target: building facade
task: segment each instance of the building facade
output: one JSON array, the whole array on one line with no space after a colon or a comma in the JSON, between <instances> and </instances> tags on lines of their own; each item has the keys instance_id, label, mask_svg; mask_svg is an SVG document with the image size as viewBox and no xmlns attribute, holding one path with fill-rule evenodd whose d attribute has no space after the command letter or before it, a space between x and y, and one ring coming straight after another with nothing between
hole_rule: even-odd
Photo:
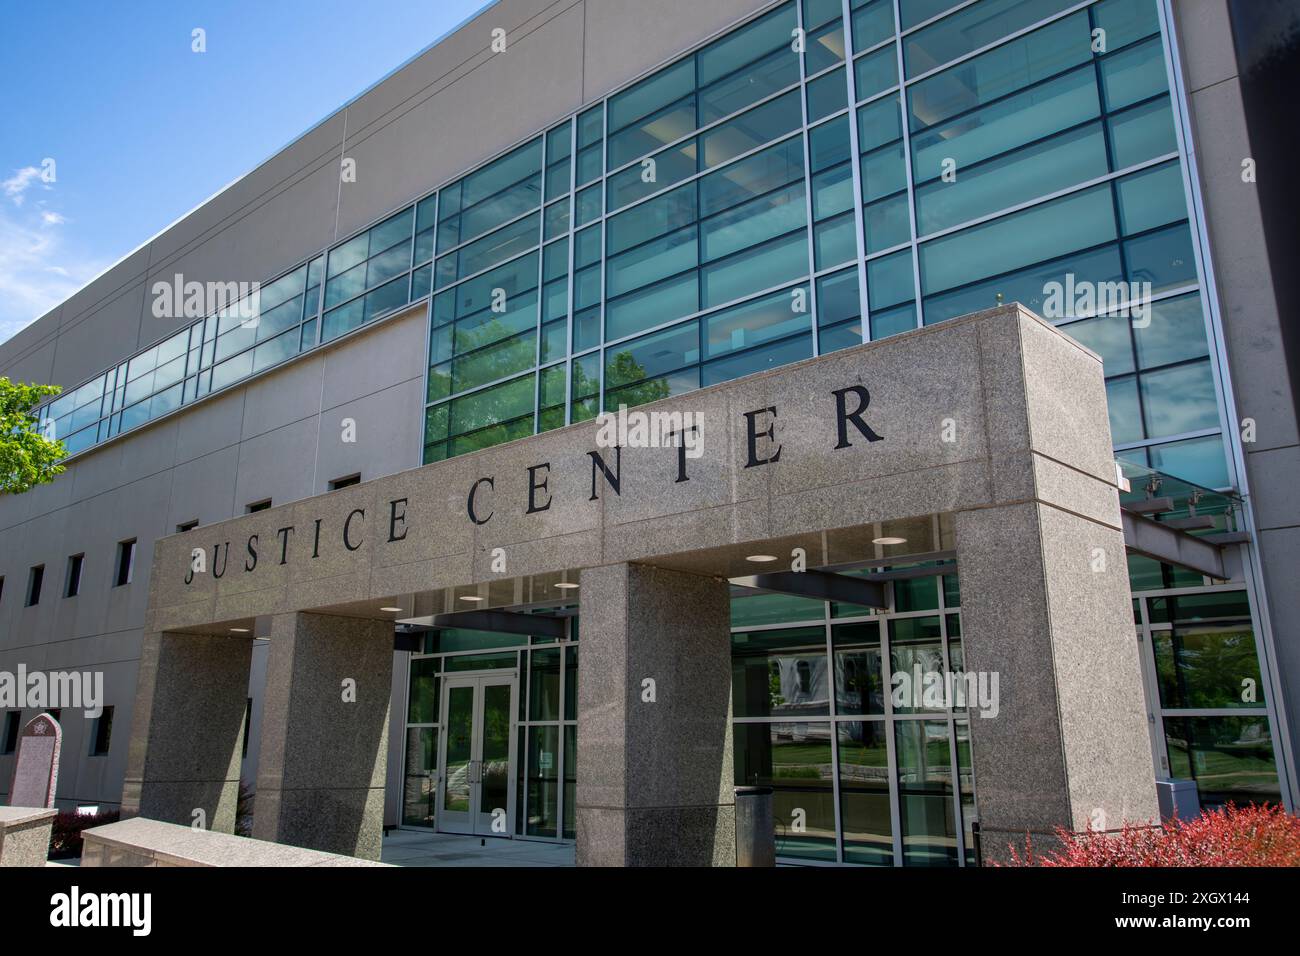
<instances>
[{"instance_id":1,"label":"building facade","mask_svg":"<svg viewBox=\"0 0 1300 956\"><path fill-rule=\"evenodd\" d=\"M1202 802L1297 799L1287 688L1300 683L1300 606L1288 584L1297 558L1296 402L1258 179L1261 104L1248 130L1251 36L1234 5L1218 2L1007 0L797 0L708 4L508 1L490 7L144 246L0 349L0 374L65 386L41 414L70 450L67 475L26 495L0 500L0 667L103 672L108 717L68 715L59 800L75 805L140 807L147 773L128 770L128 741L151 739L142 706L158 676L161 538L190 535L213 567L247 563L246 536L207 540L210 526L445 462L591 421L603 410L714 394L713 387L1018 301L1102 358L1111 449L1128 479L1124 510L1214 548L1218 570L1178 564L1127 535L1133 659L1154 775L1196 779ZM965 498L826 521L823 530L877 523L871 543L812 561L885 587L874 607L733 584L729 592L731 692L724 781L776 786L779 851L788 860L914 865L963 863L975 857L972 822L1026 822L1004 811L1001 770L982 771L972 709L895 703L893 674L964 668L964 598L974 597L955 531ZM553 568L442 580L446 600L385 588L411 632L390 658L385 774L375 786L386 824L580 842L583 653L594 611L557 585L590 584ZM237 774L258 788L258 827L271 818L263 742L294 740L274 699L292 661L275 660L271 606L167 627L251 618ZM171 280L262 283L256 309L186 317L156 306ZM561 616L563 633L515 634L431 619L474 604ZM263 556L291 547L282 525L259 533ZM317 595L294 600L295 613L339 604ZM1087 821L1076 805L1042 820Z\"/></svg>"}]
</instances>

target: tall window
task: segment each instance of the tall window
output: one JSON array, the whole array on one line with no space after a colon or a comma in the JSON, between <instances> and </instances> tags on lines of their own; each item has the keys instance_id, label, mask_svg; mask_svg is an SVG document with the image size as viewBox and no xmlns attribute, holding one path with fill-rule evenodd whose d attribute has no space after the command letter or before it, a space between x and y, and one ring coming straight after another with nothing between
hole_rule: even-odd
<instances>
[{"instance_id":1,"label":"tall window","mask_svg":"<svg viewBox=\"0 0 1300 956\"><path fill-rule=\"evenodd\" d=\"M26 606L30 607L38 604L40 599L43 581L44 565L39 565L30 568L28 586L26 600Z\"/></svg>"},{"instance_id":2,"label":"tall window","mask_svg":"<svg viewBox=\"0 0 1300 956\"><path fill-rule=\"evenodd\" d=\"M3 734L0 738L0 753L5 755L14 753L16 749L21 718L21 710L9 710L5 714Z\"/></svg>"},{"instance_id":3,"label":"tall window","mask_svg":"<svg viewBox=\"0 0 1300 956\"><path fill-rule=\"evenodd\" d=\"M133 569L136 546L136 539L130 539L118 543L115 579L115 586L120 587L131 583L133 575Z\"/></svg>"},{"instance_id":4,"label":"tall window","mask_svg":"<svg viewBox=\"0 0 1300 956\"><path fill-rule=\"evenodd\" d=\"M110 747L114 708L110 706L106 706L99 717L95 719L90 752L90 756L102 756L108 754Z\"/></svg>"},{"instance_id":5,"label":"tall window","mask_svg":"<svg viewBox=\"0 0 1300 956\"><path fill-rule=\"evenodd\" d=\"M73 597L79 594L84 558L84 554L76 554L68 558L64 597Z\"/></svg>"}]
</instances>

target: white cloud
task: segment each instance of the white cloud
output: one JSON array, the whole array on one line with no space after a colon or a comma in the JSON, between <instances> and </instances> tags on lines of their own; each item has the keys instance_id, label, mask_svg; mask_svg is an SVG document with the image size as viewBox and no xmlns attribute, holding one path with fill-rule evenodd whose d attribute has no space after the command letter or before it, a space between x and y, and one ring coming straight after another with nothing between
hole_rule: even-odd
<instances>
[{"instance_id":1,"label":"white cloud","mask_svg":"<svg viewBox=\"0 0 1300 956\"><path fill-rule=\"evenodd\" d=\"M66 223L67 220L61 214L51 211L46 210L41 212L41 218L44 223L48 225L58 225Z\"/></svg>"},{"instance_id":2,"label":"white cloud","mask_svg":"<svg viewBox=\"0 0 1300 956\"><path fill-rule=\"evenodd\" d=\"M57 213L43 212L39 215L11 215L0 206L0 342L5 341L74 293L100 270L102 263L82 260L66 248L61 232L53 227L65 220Z\"/></svg>"},{"instance_id":3,"label":"white cloud","mask_svg":"<svg viewBox=\"0 0 1300 956\"><path fill-rule=\"evenodd\" d=\"M28 166L15 171L14 175L0 183L0 189L20 207L23 203L26 191L41 177L41 170L33 166Z\"/></svg>"}]
</instances>

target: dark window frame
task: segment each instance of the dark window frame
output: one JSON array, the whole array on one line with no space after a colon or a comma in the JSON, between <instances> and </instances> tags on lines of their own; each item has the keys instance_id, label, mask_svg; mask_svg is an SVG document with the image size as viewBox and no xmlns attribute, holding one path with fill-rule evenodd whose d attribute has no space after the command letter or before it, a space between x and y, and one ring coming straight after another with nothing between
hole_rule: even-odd
<instances>
[{"instance_id":1,"label":"dark window frame","mask_svg":"<svg viewBox=\"0 0 1300 956\"><path fill-rule=\"evenodd\" d=\"M43 588L44 564L29 567L29 575L25 603L25 607L37 606L40 602L41 592Z\"/></svg>"},{"instance_id":2,"label":"dark window frame","mask_svg":"<svg viewBox=\"0 0 1300 956\"><path fill-rule=\"evenodd\" d=\"M114 574L114 587L122 587L131 584L133 580L134 565L137 542L136 537L118 542Z\"/></svg>"},{"instance_id":3,"label":"dark window frame","mask_svg":"<svg viewBox=\"0 0 1300 956\"><path fill-rule=\"evenodd\" d=\"M63 597L68 598L79 596L84 570L84 552L68 556Z\"/></svg>"},{"instance_id":4,"label":"dark window frame","mask_svg":"<svg viewBox=\"0 0 1300 956\"><path fill-rule=\"evenodd\" d=\"M5 710L5 719L2 738L0 738L0 755L9 755L16 752L21 725L22 711L17 709Z\"/></svg>"},{"instance_id":5,"label":"dark window frame","mask_svg":"<svg viewBox=\"0 0 1300 956\"><path fill-rule=\"evenodd\" d=\"M89 757L108 756L111 745L114 706L104 706L99 717L95 718L94 726L91 735Z\"/></svg>"}]
</instances>

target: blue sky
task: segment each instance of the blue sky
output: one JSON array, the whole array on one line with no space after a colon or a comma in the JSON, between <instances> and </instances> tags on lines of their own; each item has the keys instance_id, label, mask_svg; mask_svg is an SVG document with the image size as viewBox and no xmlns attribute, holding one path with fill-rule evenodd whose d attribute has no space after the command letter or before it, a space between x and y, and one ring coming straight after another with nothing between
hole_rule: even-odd
<instances>
[{"instance_id":1,"label":"blue sky","mask_svg":"<svg viewBox=\"0 0 1300 956\"><path fill-rule=\"evenodd\" d=\"M131 250L252 168L482 7L483 0L153 0L62 0L44 4L0 3L0 76L4 83L0 125L0 341L5 341ZM192 30L206 30L206 53L192 52Z\"/></svg>"}]
</instances>

